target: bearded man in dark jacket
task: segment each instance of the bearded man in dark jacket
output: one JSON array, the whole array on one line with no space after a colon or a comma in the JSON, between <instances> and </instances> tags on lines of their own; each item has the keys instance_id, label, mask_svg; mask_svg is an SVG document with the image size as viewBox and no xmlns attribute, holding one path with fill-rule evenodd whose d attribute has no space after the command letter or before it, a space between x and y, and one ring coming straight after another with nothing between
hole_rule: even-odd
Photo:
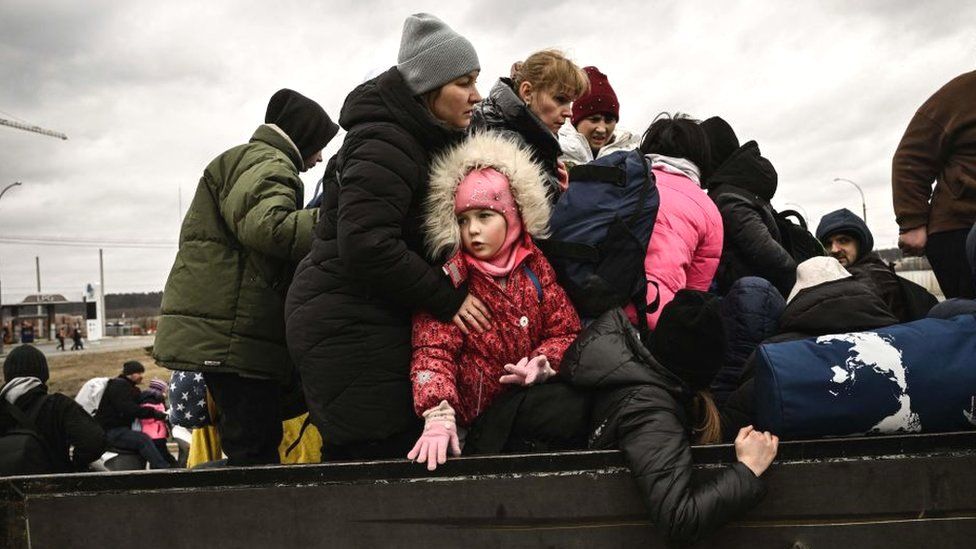
<instances>
[{"instance_id":1,"label":"bearded man in dark jacket","mask_svg":"<svg viewBox=\"0 0 976 549\"><path fill-rule=\"evenodd\" d=\"M797 283L790 295L779 322L779 328L776 335L766 340L763 344L797 340L832 334L865 331L892 325L899 322L884 302L873 290L847 273L834 258L818 257L806 261L799 266ZM743 370L742 385L731 394L722 410L723 420L723 434L727 441L734 430L754 423L754 379L755 353Z\"/></svg>"},{"instance_id":2,"label":"bearded man in dark jacket","mask_svg":"<svg viewBox=\"0 0 976 549\"><path fill-rule=\"evenodd\" d=\"M894 271L873 249L874 243L872 234L864 221L850 210L844 208L827 213L821 220L815 234L830 254L857 280L865 284L880 296L894 315L902 322L917 320L909 311L901 286Z\"/></svg>"},{"instance_id":3,"label":"bearded man in dark jacket","mask_svg":"<svg viewBox=\"0 0 976 549\"><path fill-rule=\"evenodd\" d=\"M741 146L732 128L722 118L714 117L701 123L708 137L713 156L714 171L705 182L709 194L722 215L724 235L722 256L715 279L719 295L725 295L736 280L748 276L757 276L770 281L785 297L795 282L796 262L782 244L782 237L776 223L775 212L770 203L777 189L778 176L770 161L763 157L756 141L750 141Z\"/></svg>"},{"instance_id":4,"label":"bearded man in dark jacket","mask_svg":"<svg viewBox=\"0 0 976 549\"><path fill-rule=\"evenodd\" d=\"M105 433L96 421L74 400L59 393L49 393L46 384L49 378L49 371L46 359L43 353L31 345L22 345L12 350L7 356L2 367L5 384L0 392L0 399L14 405L32 420L37 432L46 445L49 461L44 471L38 469L37 473L64 473L88 470L89 464L99 458L107 447ZM0 434L14 426L12 418L4 414L0 420Z\"/></svg>"}]
</instances>

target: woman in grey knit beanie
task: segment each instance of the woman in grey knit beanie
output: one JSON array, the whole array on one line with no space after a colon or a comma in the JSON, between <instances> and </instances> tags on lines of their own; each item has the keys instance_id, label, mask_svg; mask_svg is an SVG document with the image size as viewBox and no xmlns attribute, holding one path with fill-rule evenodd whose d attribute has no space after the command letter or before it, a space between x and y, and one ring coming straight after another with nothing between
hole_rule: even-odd
<instances>
[{"instance_id":1,"label":"woman in grey knit beanie","mask_svg":"<svg viewBox=\"0 0 976 549\"><path fill-rule=\"evenodd\" d=\"M405 83L415 96L420 96L435 118L455 128L463 129L469 126L474 105L482 99L475 86L480 69L478 57L471 43L435 16L423 13L410 15L404 22L397 67Z\"/></svg>"},{"instance_id":2,"label":"woman in grey knit beanie","mask_svg":"<svg viewBox=\"0 0 976 549\"><path fill-rule=\"evenodd\" d=\"M412 313L423 310L443 321L454 321L462 331L484 331L490 327L490 310L467 292L466 286L455 287L442 271L425 258L421 228L431 160L463 140L475 104L481 100L475 85L481 66L471 43L433 15L416 13L405 20L397 65L358 86L348 95L338 120L347 133L337 157L337 176L327 184L311 251L298 267L286 300L286 332L289 349L300 373L311 419L323 434L323 455L327 459L393 458L405 455L419 435L422 425L413 410L410 370Z\"/></svg>"}]
</instances>

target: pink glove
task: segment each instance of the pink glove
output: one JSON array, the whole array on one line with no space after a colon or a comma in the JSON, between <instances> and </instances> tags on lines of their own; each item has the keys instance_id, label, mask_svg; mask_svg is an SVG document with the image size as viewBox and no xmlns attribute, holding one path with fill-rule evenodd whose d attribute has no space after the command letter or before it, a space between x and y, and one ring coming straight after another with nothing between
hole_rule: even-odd
<instances>
[{"instance_id":1,"label":"pink glove","mask_svg":"<svg viewBox=\"0 0 976 549\"><path fill-rule=\"evenodd\" d=\"M557 161L557 168L558 182L560 189L564 192L568 189L569 183L569 176L568 171L565 164L561 161Z\"/></svg>"},{"instance_id":2,"label":"pink glove","mask_svg":"<svg viewBox=\"0 0 976 549\"><path fill-rule=\"evenodd\" d=\"M446 401L442 400L439 405L424 412L425 424L424 431L414 446L407 455L407 459L420 463L427 462L428 471L434 471L438 465L446 462L448 450L455 456L459 456L461 452L457 431L454 410Z\"/></svg>"},{"instance_id":3,"label":"pink glove","mask_svg":"<svg viewBox=\"0 0 976 549\"><path fill-rule=\"evenodd\" d=\"M499 381L502 383L526 386L543 383L556 374L549 364L547 359L543 354L530 359L526 357L522 359L516 364L507 364L503 367L508 374L501 377Z\"/></svg>"}]
</instances>

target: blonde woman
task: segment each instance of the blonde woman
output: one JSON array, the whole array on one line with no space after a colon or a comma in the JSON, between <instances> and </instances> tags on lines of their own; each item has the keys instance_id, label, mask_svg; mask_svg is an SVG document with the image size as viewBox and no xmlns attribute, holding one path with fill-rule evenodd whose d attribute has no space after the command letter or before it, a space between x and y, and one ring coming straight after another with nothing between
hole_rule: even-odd
<instances>
[{"instance_id":1,"label":"blonde woman","mask_svg":"<svg viewBox=\"0 0 976 549\"><path fill-rule=\"evenodd\" d=\"M500 78L488 95L475 110L471 126L473 130L494 130L512 134L531 149L534 161L543 167L547 176L546 183L553 202L569 183L565 167L557 160L561 153L558 137L559 130L572 115L572 103L589 89L589 81L587 75L561 52L556 50L544 50L532 54L524 61L513 64L510 78Z\"/></svg>"}]
</instances>

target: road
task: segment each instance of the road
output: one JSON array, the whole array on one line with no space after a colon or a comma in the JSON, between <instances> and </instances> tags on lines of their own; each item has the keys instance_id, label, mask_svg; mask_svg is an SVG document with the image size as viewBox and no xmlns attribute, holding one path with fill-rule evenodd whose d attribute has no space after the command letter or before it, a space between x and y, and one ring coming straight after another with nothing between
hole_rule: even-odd
<instances>
[{"instance_id":1,"label":"road","mask_svg":"<svg viewBox=\"0 0 976 549\"><path fill-rule=\"evenodd\" d=\"M73 351L67 350L57 350L57 342L43 341L33 344L48 357L72 353L95 353L130 349L151 346L154 341L154 336L149 336L122 336L105 338L99 341L92 341L84 340L84 350ZM18 345L4 345L4 353L8 353ZM70 338L65 341L65 349L70 349L72 342Z\"/></svg>"}]
</instances>

